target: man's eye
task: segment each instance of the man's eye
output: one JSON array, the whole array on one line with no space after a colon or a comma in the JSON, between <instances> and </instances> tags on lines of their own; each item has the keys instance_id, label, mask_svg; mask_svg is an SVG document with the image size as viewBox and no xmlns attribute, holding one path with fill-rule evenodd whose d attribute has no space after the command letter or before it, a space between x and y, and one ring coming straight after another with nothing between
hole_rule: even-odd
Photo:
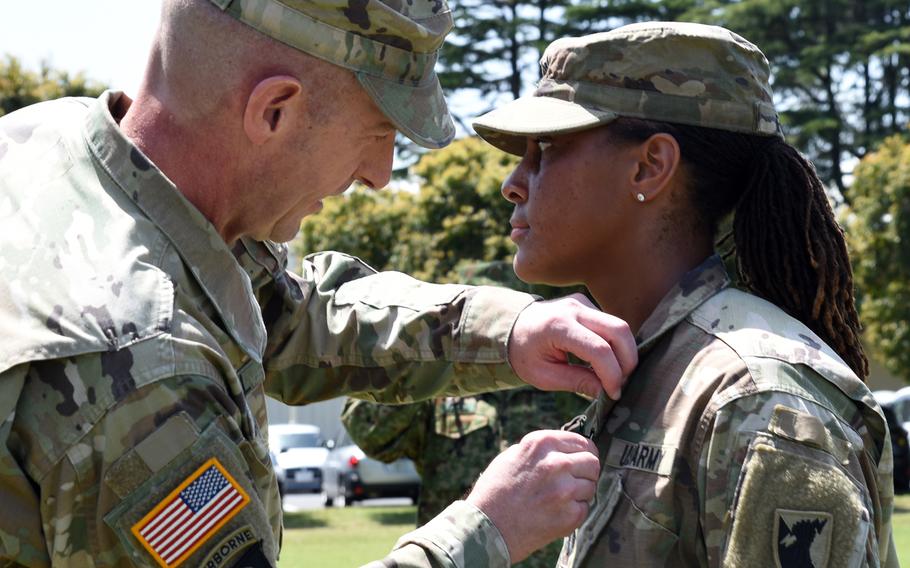
<instances>
[{"instance_id":1,"label":"man's eye","mask_svg":"<svg viewBox=\"0 0 910 568\"><path fill-rule=\"evenodd\" d=\"M552 146L552 142L546 140L538 139L536 141L540 151L542 153Z\"/></svg>"}]
</instances>

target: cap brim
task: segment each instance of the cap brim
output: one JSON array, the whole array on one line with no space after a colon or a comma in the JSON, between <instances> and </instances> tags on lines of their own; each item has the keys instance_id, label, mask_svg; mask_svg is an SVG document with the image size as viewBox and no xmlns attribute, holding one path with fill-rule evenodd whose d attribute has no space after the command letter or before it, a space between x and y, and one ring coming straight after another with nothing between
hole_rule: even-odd
<instances>
[{"instance_id":1,"label":"cap brim","mask_svg":"<svg viewBox=\"0 0 910 568\"><path fill-rule=\"evenodd\" d=\"M432 149L444 147L451 142L455 134L455 127L436 74L424 86L416 87L362 73L356 73L360 82L383 112L403 134L421 146Z\"/></svg>"},{"instance_id":2,"label":"cap brim","mask_svg":"<svg viewBox=\"0 0 910 568\"><path fill-rule=\"evenodd\" d=\"M529 96L514 100L478 118L473 122L473 126L478 135L489 143L511 154L524 155L527 138L533 136L563 134L590 128L609 122L619 116L612 111L588 108L569 101L546 96Z\"/></svg>"}]
</instances>

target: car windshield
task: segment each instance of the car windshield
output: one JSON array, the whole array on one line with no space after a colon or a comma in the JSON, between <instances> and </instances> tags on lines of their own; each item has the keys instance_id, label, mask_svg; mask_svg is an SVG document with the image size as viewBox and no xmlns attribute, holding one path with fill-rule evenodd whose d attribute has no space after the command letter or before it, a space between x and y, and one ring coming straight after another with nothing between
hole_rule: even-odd
<instances>
[{"instance_id":1,"label":"car windshield","mask_svg":"<svg viewBox=\"0 0 910 568\"><path fill-rule=\"evenodd\" d=\"M318 435L314 433L292 433L288 434L282 434L280 438L280 447L282 451L295 448L320 447L320 441Z\"/></svg>"}]
</instances>

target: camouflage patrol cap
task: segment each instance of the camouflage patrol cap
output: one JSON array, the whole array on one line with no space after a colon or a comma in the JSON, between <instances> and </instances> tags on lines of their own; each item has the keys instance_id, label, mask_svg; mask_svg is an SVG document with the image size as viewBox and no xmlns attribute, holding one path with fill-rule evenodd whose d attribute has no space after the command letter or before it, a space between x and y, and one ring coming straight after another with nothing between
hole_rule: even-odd
<instances>
[{"instance_id":1,"label":"camouflage patrol cap","mask_svg":"<svg viewBox=\"0 0 910 568\"><path fill-rule=\"evenodd\" d=\"M443 147L453 139L455 130L434 68L438 50L454 23L445 0L210 0L220 9L253 28L287 45L352 71L379 107L401 132L422 146L433 148Z\"/></svg>"},{"instance_id":2,"label":"camouflage patrol cap","mask_svg":"<svg viewBox=\"0 0 910 568\"><path fill-rule=\"evenodd\" d=\"M651 22L624 26L608 32L556 40L546 50L540 62L543 77L533 95L517 99L476 119L473 125L478 134L492 144L510 153L523 155L526 137L566 133L595 127L621 116L692 125L760 135L780 134L779 120L773 106L768 61L757 47L735 33L720 27L690 23Z\"/></svg>"}]
</instances>

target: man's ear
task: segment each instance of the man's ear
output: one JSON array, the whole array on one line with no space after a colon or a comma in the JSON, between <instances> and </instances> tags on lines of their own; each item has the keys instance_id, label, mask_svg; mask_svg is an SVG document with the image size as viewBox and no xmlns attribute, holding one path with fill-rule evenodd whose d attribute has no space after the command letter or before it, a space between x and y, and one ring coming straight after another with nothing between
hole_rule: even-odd
<instances>
[{"instance_id":1,"label":"man's ear","mask_svg":"<svg viewBox=\"0 0 910 568\"><path fill-rule=\"evenodd\" d=\"M273 76L265 79L256 84L249 96L244 110L243 123L244 131L252 144L260 146L289 128L294 128L301 118L303 91L300 81L293 76Z\"/></svg>"},{"instance_id":2,"label":"man's ear","mask_svg":"<svg viewBox=\"0 0 910 568\"><path fill-rule=\"evenodd\" d=\"M674 137L665 133L658 133L653 135L636 149L637 168L634 177L631 181L633 196L640 201L649 201L659 196L673 178L680 164L681 156L679 145Z\"/></svg>"}]
</instances>

